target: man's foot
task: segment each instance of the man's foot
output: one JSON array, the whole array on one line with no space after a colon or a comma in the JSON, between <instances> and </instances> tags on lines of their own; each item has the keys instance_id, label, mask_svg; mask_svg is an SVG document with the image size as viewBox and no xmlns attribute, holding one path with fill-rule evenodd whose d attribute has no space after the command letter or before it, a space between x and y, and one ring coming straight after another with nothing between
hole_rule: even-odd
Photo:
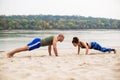
<instances>
[{"instance_id":1,"label":"man's foot","mask_svg":"<svg viewBox=\"0 0 120 80\"><path fill-rule=\"evenodd\" d=\"M115 50L117 49L114 49L114 53L115 55L117 51Z\"/></svg>"}]
</instances>

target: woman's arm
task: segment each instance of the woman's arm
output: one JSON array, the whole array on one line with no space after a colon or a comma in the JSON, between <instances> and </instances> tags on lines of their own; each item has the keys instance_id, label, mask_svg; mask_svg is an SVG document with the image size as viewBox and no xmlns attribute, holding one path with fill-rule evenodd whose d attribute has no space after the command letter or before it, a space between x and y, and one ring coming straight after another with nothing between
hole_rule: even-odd
<instances>
[{"instance_id":1,"label":"woman's arm","mask_svg":"<svg viewBox=\"0 0 120 80\"><path fill-rule=\"evenodd\" d=\"M80 52L80 46L78 46L78 56Z\"/></svg>"},{"instance_id":2,"label":"woman's arm","mask_svg":"<svg viewBox=\"0 0 120 80\"><path fill-rule=\"evenodd\" d=\"M86 48L86 53L85 53L87 56L89 49L86 43L82 42L81 41L82 45Z\"/></svg>"},{"instance_id":3,"label":"woman's arm","mask_svg":"<svg viewBox=\"0 0 120 80\"><path fill-rule=\"evenodd\" d=\"M86 46L86 55L87 55L89 50L88 46Z\"/></svg>"}]
</instances>

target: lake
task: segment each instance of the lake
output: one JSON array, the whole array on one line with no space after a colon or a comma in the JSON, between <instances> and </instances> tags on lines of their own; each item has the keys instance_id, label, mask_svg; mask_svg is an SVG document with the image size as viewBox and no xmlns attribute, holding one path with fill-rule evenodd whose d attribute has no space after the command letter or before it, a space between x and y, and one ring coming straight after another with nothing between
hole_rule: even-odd
<instances>
[{"instance_id":1,"label":"lake","mask_svg":"<svg viewBox=\"0 0 120 80\"><path fill-rule=\"evenodd\" d=\"M18 47L24 46L25 45L36 37L40 37L43 38L53 35L51 36L55 35L54 36L59 34L60 33L64 34L65 35L65 39L64 42L60 43L58 43L58 48L63 48L61 49L69 48L73 48L72 44L71 42L73 37L75 36L79 37L81 41L84 41L89 42L94 41L98 42L102 45L106 47L108 46L115 47L120 46L120 30L108 30L110 29L103 30L99 29L101 30L39 30L41 31L35 30L8 30L0 31L0 51L2 51L14 49ZM47 49L46 47L40 48L43 49Z\"/></svg>"}]
</instances>

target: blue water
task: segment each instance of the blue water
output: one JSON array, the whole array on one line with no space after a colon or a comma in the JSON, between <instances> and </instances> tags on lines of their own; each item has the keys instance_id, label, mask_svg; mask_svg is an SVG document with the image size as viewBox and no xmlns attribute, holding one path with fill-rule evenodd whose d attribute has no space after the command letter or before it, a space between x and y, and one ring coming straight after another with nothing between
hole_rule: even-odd
<instances>
[{"instance_id":1,"label":"blue water","mask_svg":"<svg viewBox=\"0 0 120 80\"><path fill-rule=\"evenodd\" d=\"M79 37L81 41L89 42L94 41L98 42L102 45L105 46L109 46L113 47L120 46L120 30L44 30L40 31L26 30L13 30L9 31L0 31L0 51L9 50L19 47L23 46L25 45L36 37L40 37L43 38L53 35L55 36L59 34L60 33L64 34L65 35L65 39L64 42L60 43L58 43L58 48L73 48L72 44L71 42L73 37L75 36ZM47 49L45 46L44 48L40 48L43 49Z\"/></svg>"}]
</instances>

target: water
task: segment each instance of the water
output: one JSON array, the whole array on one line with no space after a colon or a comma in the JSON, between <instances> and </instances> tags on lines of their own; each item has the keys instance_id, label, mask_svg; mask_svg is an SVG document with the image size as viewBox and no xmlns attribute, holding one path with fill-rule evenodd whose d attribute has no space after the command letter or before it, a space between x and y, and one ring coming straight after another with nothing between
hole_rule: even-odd
<instances>
[{"instance_id":1,"label":"water","mask_svg":"<svg viewBox=\"0 0 120 80\"><path fill-rule=\"evenodd\" d=\"M79 37L81 41L89 42L94 41L98 42L102 45L105 46L109 46L113 47L120 46L120 30L45 30L41 31L25 30L12 30L10 31L0 31L0 51L10 50L15 48L20 47L25 45L36 37L39 37L44 38L48 36L54 35L54 36L59 34L60 33L64 34L65 35L65 39L64 42L60 43L58 43L58 48L66 49L67 48L73 48L72 44L71 42L73 37L75 36ZM47 49L46 47L42 47L44 48L40 48L43 49Z\"/></svg>"}]
</instances>

